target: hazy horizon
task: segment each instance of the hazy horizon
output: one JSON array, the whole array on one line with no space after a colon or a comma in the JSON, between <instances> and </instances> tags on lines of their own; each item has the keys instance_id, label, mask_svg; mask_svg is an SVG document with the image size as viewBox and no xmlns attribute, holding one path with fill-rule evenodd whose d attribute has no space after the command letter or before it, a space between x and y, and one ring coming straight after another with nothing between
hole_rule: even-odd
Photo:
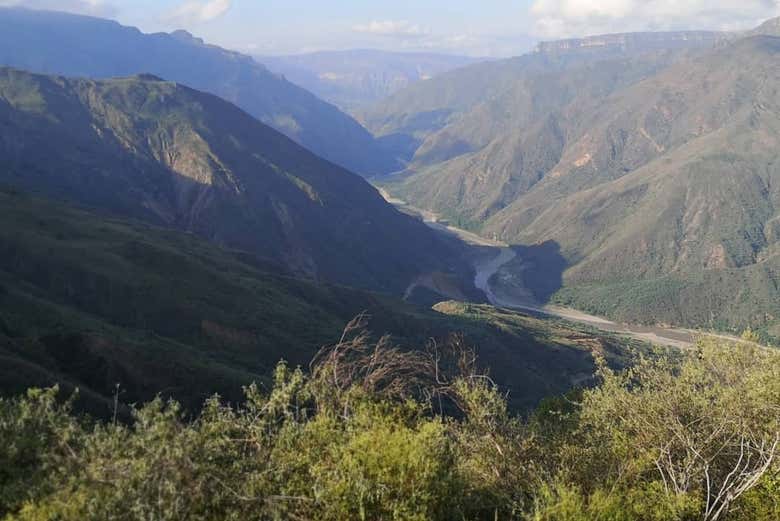
<instances>
[{"instance_id":1,"label":"hazy horizon","mask_svg":"<svg viewBox=\"0 0 780 521\"><path fill-rule=\"evenodd\" d=\"M0 0L0 5L57 10L110 18L148 33L184 29L209 42L249 54L271 56L323 51L366 49L399 52L423 52L480 57L505 57L525 53L538 41L619 32L693 29L712 30L738 30L750 28L764 20L780 14L780 0L732 0L673 2L666 0L613 0L598 2L590 0L484 0L478 4L464 0L429 0L413 3L384 0L369 3L351 0L324 3L315 0L259 1L236 0Z\"/></svg>"}]
</instances>

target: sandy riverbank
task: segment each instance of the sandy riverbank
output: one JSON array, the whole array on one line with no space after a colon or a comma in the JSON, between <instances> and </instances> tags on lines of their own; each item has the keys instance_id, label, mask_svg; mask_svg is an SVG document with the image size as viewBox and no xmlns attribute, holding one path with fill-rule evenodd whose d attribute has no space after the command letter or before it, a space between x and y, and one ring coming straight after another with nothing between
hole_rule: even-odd
<instances>
[{"instance_id":1,"label":"sandy riverbank","mask_svg":"<svg viewBox=\"0 0 780 521\"><path fill-rule=\"evenodd\" d=\"M475 286L484 292L491 305L538 315L554 317L591 326L602 330L627 336L650 343L684 349L690 347L701 333L686 329L655 326L643 326L618 323L574 309L549 305L538 305L529 291L520 298L514 298L503 295L497 295L500 291L492 286L493 277L503 266L517 258L515 250L503 242L482 237L474 233L441 222L440 217L433 212L414 207L388 193L385 189L379 188L380 194L390 203L405 212L417 216L432 228L440 232L456 236L468 244L494 250L482 252L474 257ZM729 340L736 340L733 336L711 335ZM518 289L514 287L513 294L523 294Z\"/></svg>"}]
</instances>

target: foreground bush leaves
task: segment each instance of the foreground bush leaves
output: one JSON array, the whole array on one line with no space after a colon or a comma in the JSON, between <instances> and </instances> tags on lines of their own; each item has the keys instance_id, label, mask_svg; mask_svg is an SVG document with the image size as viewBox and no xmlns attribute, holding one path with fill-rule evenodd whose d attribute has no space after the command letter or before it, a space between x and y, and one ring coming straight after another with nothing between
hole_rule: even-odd
<instances>
[{"instance_id":1,"label":"foreground bush leaves","mask_svg":"<svg viewBox=\"0 0 780 521\"><path fill-rule=\"evenodd\" d=\"M662 356L638 360L631 370L617 375L603 365L599 386L545 402L532 417L523 420L508 413L506 401L489 379L474 371L473 359L467 352L410 354L381 343L368 346L368 337L351 329L341 343L321 353L309 374L281 363L268 393L249 386L241 406L225 404L217 396L207 401L197 418L188 416L177 403L158 400L132 410L131 422L96 423L72 414L69 404L58 402L58 389L32 390L24 397L0 401L0 516L7 521L69 520L245 520L250 519L383 520L524 519L538 521L775 520L780 518L778 464L780 432L780 363L776 354L746 343L731 344L702 341L696 350L673 359ZM392 368L399 369L405 378L394 378Z\"/></svg>"}]
</instances>

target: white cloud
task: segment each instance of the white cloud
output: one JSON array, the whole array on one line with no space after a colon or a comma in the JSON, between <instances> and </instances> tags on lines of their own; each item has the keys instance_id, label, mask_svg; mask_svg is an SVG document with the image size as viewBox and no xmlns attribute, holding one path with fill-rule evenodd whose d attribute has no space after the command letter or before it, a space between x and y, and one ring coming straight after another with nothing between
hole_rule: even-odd
<instances>
[{"instance_id":1,"label":"white cloud","mask_svg":"<svg viewBox=\"0 0 780 521\"><path fill-rule=\"evenodd\" d=\"M168 15L167 20L170 22L185 25L209 22L222 16L229 11L232 6L232 0L187 0L177 7Z\"/></svg>"},{"instance_id":2,"label":"white cloud","mask_svg":"<svg viewBox=\"0 0 780 521\"><path fill-rule=\"evenodd\" d=\"M555 38L593 34L649 30L702 29L732 30L749 28L768 18L780 15L780 0L535 0L531 9L536 34L545 38Z\"/></svg>"},{"instance_id":3,"label":"white cloud","mask_svg":"<svg viewBox=\"0 0 780 521\"><path fill-rule=\"evenodd\" d=\"M395 21L389 20L379 21L375 20L368 23L354 26L353 29L356 32L398 38L422 38L430 33L420 26L404 20Z\"/></svg>"},{"instance_id":4,"label":"white cloud","mask_svg":"<svg viewBox=\"0 0 780 521\"><path fill-rule=\"evenodd\" d=\"M481 57L502 57L522 54L530 50L535 41L526 34L516 32L506 35L491 33L483 33L470 30L458 33L437 32L426 27L406 20L375 20L368 23L352 26L352 32L360 34L348 36L346 40L342 37L338 45L309 45L306 49L298 48L294 52L309 52L311 48L324 49L373 48L391 51L422 52L429 52L453 54Z\"/></svg>"},{"instance_id":5,"label":"white cloud","mask_svg":"<svg viewBox=\"0 0 780 521\"><path fill-rule=\"evenodd\" d=\"M62 11L95 16L110 17L115 16L117 12L116 6L104 0L0 0L0 6L5 7L24 7L32 9Z\"/></svg>"}]
</instances>

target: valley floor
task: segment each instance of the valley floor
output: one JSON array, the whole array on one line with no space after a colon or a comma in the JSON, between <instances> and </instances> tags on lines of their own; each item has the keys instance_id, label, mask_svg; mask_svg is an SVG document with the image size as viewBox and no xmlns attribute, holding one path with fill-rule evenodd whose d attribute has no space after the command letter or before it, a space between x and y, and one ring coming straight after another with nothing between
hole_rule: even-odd
<instances>
[{"instance_id":1,"label":"valley floor","mask_svg":"<svg viewBox=\"0 0 780 521\"><path fill-rule=\"evenodd\" d=\"M497 285L495 276L503 266L517 259L518 254L511 246L498 240L482 237L472 232L458 228L440 220L438 215L431 211L417 208L391 195L385 189L379 188L380 192L386 200L404 212L415 215L421 219L432 228L440 232L455 235L465 242L478 247L479 252L474 255L473 265L475 270L475 286L484 292L488 300L493 306L526 312L536 315L560 318L573 322L590 326L604 331L624 335L637 340L659 345L684 349L690 347L701 334L725 339L734 340L732 336L712 334L688 329L656 326L647 326L619 323L574 309L551 305L544 305L537 302L532 293L524 288L513 287L510 293Z\"/></svg>"},{"instance_id":2,"label":"valley floor","mask_svg":"<svg viewBox=\"0 0 780 521\"><path fill-rule=\"evenodd\" d=\"M492 305L505 308L528 312L539 315L556 317L591 326L604 331L626 335L637 340L678 348L688 348L694 343L697 332L681 329L621 324L574 309L550 305L542 305L536 302L531 292L512 287L512 294L508 295L495 286L493 277L500 268L517 257L516 252L510 247L503 247L491 258L475 261L476 274L475 285L484 292Z\"/></svg>"}]
</instances>

